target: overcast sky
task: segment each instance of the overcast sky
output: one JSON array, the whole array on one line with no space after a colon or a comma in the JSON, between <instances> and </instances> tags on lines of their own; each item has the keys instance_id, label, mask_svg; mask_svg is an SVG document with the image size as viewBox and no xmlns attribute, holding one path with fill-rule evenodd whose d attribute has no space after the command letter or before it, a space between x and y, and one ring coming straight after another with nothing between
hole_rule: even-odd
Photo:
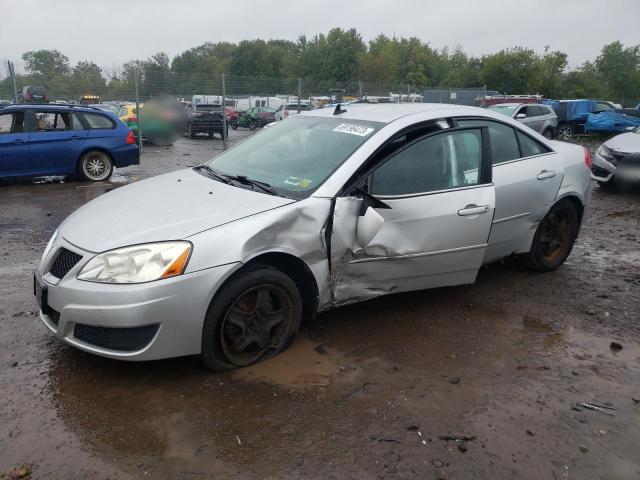
<instances>
[{"instance_id":1,"label":"overcast sky","mask_svg":"<svg viewBox=\"0 0 640 480\"><path fill-rule=\"evenodd\" d=\"M87 58L106 68L136 58L142 59L163 50L172 57L188 48L207 42L232 41L254 38L270 39L279 38L294 40L301 34L311 36L337 26L357 29L367 41L380 33L402 36L417 36L436 48L461 46L470 54L479 55L519 45L543 52L545 44L568 53L570 66L574 67L597 56L603 44L618 40L627 45L640 44L640 0L371 0L367 1L331 0L238 0L0 0L0 60L12 59L19 65L19 58L25 50L57 49L67 55L73 63Z\"/></svg>"}]
</instances>

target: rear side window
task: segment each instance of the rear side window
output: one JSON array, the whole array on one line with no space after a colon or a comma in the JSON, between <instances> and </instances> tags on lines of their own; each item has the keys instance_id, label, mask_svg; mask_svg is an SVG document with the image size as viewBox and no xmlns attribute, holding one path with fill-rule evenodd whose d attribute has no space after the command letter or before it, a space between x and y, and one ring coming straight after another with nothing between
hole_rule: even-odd
<instances>
[{"instance_id":1,"label":"rear side window","mask_svg":"<svg viewBox=\"0 0 640 480\"><path fill-rule=\"evenodd\" d=\"M76 114L68 112L35 112L36 124L36 131L41 132L61 131L82 130L85 129Z\"/></svg>"},{"instance_id":2,"label":"rear side window","mask_svg":"<svg viewBox=\"0 0 640 480\"><path fill-rule=\"evenodd\" d=\"M526 157L548 153L549 149L527 135L517 130L517 135L520 147L522 153L522 157Z\"/></svg>"},{"instance_id":3,"label":"rear side window","mask_svg":"<svg viewBox=\"0 0 640 480\"><path fill-rule=\"evenodd\" d=\"M82 113L90 129L111 129L115 128L115 123L109 118L103 115L91 113Z\"/></svg>"},{"instance_id":4,"label":"rear side window","mask_svg":"<svg viewBox=\"0 0 640 480\"><path fill-rule=\"evenodd\" d=\"M500 163L520 158L520 153L515 131L512 127L504 124L487 120L473 119L467 120L458 120L457 124L462 127L469 126L485 126L489 127L489 134L491 142L492 157L494 165Z\"/></svg>"},{"instance_id":5,"label":"rear side window","mask_svg":"<svg viewBox=\"0 0 640 480\"><path fill-rule=\"evenodd\" d=\"M16 133L20 133L24 132L24 112L15 112L11 113L0 114L0 134Z\"/></svg>"}]
</instances>

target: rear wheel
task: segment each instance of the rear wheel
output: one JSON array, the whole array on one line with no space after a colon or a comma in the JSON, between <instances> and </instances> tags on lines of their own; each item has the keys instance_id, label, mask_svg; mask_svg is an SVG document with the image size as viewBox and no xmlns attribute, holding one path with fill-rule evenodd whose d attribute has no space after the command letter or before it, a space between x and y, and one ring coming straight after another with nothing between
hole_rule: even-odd
<instances>
[{"instance_id":1,"label":"rear wheel","mask_svg":"<svg viewBox=\"0 0 640 480\"><path fill-rule=\"evenodd\" d=\"M79 168L81 174L84 179L91 181L105 181L111 177L113 170L113 163L109 155L101 151L88 151L81 158Z\"/></svg>"},{"instance_id":2,"label":"rear wheel","mask_svg":"<svg viewBox=\"0 0 640 480\"><path fill-rule=\"evenodd\" d=\"M261 265L232 278L215 297L208 310L203 329L201 360L208 368L215 370L226 370L250 365L275 355L286 349L293 339L299 327L302 315L302 300L297 286L286 274L266 265Z\"/></svg>"},{"instance_id":3,"label":"rear wheel","mask_svg":"<svg viewBox=\"0 0 640 480\"><path fill-rule=\"evenodd\" d=\"M249 122L248 127L251 130L255 130L257 126L257 122L254 120L253 120Z\"/></svg>"},{"instance_id":4,"label":"rear wheel","mask_svg":"<svg viewBox=\"0 0 640 480\"><path fill-rule=\"evenodd\" d=\"M563 140L567 140L572 138L574 134L574 130L572 125L570 124L562 124L558 129L558 137Z\"/></svg>"},{"instance_id":5,"label":"rear wheel","mask_svg":"<svg viewBox=\"0 0 640 480\"><path fill-rule=\"evenodd\" d=\"M531 268L540 271L550 271L559 267L566 259L572 250L578 231L578 216L574 204L566 198L554 205L538 226L534 238L531 250L525 259L526 264Z\"/></svg>"}]
</instances>

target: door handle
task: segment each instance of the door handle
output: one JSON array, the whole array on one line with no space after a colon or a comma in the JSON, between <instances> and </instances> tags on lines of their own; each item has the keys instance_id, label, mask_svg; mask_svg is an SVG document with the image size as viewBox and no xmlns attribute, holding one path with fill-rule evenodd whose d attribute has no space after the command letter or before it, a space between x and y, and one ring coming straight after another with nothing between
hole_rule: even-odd
<instances>
[{"instance_id":1,"label":"door handle","mask_svg":"<svg viewBox=\"0 0 640 480\"><path fill-rule=\"evenodd\" d=\"M23 139L15 139L14 138L13 143L25 143L25 140Z\"/></svg>"},{"instance_id":2,"label":"door handle","mask_svg":"<svg viewBox=\"0 0 640 480\"><path fill-rule=\"evenodd\" d=\"M552 178L556 176L556 172L555 171L551 171L543 170L537 175L537 179L539 180L543 180Z\"/></svg>"},{"instance_id":3,"label":"door handle","mask_svg":"<svg viewBox=\"0 0 640 480\"><path fill-rule=\"evenodd\" d=\"M477 215L489 212L490 208L489 205L479 206L474 204L470 204L461 209L457 211L458 215L463 216L468 216Z\"/></svg>"}]
</instances>

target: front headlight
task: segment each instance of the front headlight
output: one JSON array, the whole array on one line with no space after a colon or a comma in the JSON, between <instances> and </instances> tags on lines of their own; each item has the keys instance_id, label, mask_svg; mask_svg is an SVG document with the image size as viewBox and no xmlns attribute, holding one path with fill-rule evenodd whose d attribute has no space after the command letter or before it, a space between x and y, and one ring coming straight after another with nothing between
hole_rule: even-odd
<instances>
[{"instance_id":1,"label":"front headlight","mask_svg":"<svg viewBox=\"0 0 640 480\"><path fill-rule=\"evenodd\" d=\"M102 253L91 259L78 274L77 278L81 280L105 283L142 283L180 275L184 272L191 252L192 246L190 242L182 241L143 244L120 248Z\"/></svg>"},{"instance_id":2,"label":"front headlight","mask_svg":"<svg viewBox=\"0 0 640 480\"><path fill-rule=\"evenodd\" d=\"M41 258L41 263L42 265L50 253L58 234L58 229L56 229L52 235L46 246Z\"/></svg>"},{"instance_id":3,"label":"front headlight","mask_svg":"<svg viewBox=\"0 0 640 480\"><path fill-rule=\"evenodd\" d=\"M597 151L597 154L606 159L609 159L611 156L611 152L609 148L603 144L603 145L600 146Z\"/></svg>"}]
</instances>

